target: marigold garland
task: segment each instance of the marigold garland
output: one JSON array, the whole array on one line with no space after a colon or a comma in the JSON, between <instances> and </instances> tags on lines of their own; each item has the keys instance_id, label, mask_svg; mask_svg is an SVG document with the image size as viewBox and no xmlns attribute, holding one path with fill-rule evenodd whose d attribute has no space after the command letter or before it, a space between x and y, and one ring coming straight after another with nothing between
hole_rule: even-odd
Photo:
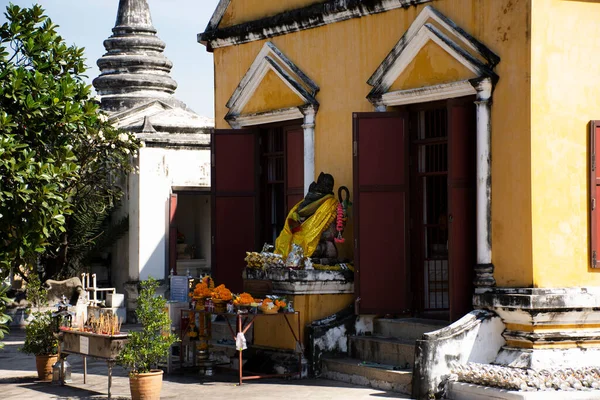
<instances>
[{"instance_id":1,"label":"marigold garland","mask_svg":"<svg viewBox=\"0 0 600 400\"><path fill-rule=\"evenodd\" d=\"M228 301L232 300L232 294L230 290L226 288L224 284L221 284L214 289L211 294L211 299L216 300Z\"/></svg>"},{"instance_id":2,"label":"marigold garland","mask_svg":"<svg viewBox=\"0 0 600 400\"><path fill-rule=\"evenodd\" d=\"M203 297L201 298L211 297L212 291L214 288L214 283L213 279L209 276L205 276L201 281L201 282L196 285L192 294L192 297Z\"/></svg>"},{"instance_id":3,"label":"marigold garland","mask_svg":"<svg viewBox=\"0 0 600 400\"><path fill-rule=\"evenodd\" d=\"M234 301L234 305L249 305L255 302L255 299L248 293L243 293L235 297Z\"/></svg>"}]
</instances>

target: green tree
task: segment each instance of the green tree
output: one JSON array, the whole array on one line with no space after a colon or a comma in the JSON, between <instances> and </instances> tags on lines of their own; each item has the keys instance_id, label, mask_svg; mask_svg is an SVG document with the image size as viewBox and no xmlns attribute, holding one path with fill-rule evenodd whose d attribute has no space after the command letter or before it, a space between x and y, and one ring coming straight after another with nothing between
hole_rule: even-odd
<instances>
[{"instance_id":1,"label":"green tree","mask_svg":"<svg viewBox=\"0 0 600 400\"><path fill-rule=\"evenodd\" d=\"M11 269L17 272L19 267L31 270L40 260L45 265L45 276L58 276L63 271L84 260L86 256L74 257L71 263L69 251L73 242L74 255L84 250L88 253L101 242L109 212L116 207L123 192L119 186L119 178L132 171L132 156L136 155L138 144L132 135L112 128L106 115L100 112L98 102L91 97L91 87L84 82L84 49L67 45L43 10L39 5L24 9L10 3L5 12L7 21L0 28L0 278L6 277ZM82 226L90 228L87 235L81 233Z\"/></svg>"}]
</instances>

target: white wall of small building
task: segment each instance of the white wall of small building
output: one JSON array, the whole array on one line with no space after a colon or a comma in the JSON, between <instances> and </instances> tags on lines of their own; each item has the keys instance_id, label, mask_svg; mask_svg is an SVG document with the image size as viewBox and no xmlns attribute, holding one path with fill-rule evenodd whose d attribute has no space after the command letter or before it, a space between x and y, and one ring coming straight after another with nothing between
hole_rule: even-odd
<instances>
[{"instance_id":1,"label":"white wall of small building","mask_svg":"<svg viewBox=\"0 0 600 400\"><path fill-rule=\"evenodd\" d=\"M112 275L117 291L122 292L124 283L146 279L151 276L157 279L166 279L166 272L169 223L169 202L173 187L210 188L210 149L142 147L139 151L138 160L139 173L129 176L127 195L124 200L129 216L129 228L128 237L121 240L114 248L113 269ZM211 220L207 221L209 230Z\"/></svg>"},{"instance_id":2,"label":"white wall of small building","mask_svg":"<svg viewBox=\"0 0 600 400\"><path fill-rule=\"evenodd\" d=\"M139 197L140 195L138 229L130 233L139 235L139 258L136 265L131 265L130 271L137 270L139 274L139 279L144 280L151 276L158 279L164 279L166 275L166 270L169 218L169 201L172 187L210 187L210 150L166 149L145 147L140 149L139 162Z\"/></svg>"}]
</instances>

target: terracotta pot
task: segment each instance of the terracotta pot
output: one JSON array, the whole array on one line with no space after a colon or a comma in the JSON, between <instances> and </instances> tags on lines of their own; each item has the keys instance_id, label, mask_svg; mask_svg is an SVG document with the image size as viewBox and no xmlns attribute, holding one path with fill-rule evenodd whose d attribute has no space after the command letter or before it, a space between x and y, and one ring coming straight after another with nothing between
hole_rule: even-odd
<instances>
[{"instance_id":1,"label":"terracotta pot","mask_svg":"<svg viewBox=\"0 0 600 400\"><path fill-rule=\"evenodd\" d=\"M36 367L39 379L43 381L48 381L52 380L52 368L53 364L57 362L58 358L58 355L36 355Z\"/></svg>"},{"instance_id":2,"label":"terracotta pot","mask_svg":"<svg viewBox=\"0 0 600 400\"><path fill-rule=\"evenodd\" d=\"M147 373L134 374L129 377L132 400L160 400L160 395L162 386L163 372L162 370L151 370L151 372Z\"/></svg>"}]
</instances>

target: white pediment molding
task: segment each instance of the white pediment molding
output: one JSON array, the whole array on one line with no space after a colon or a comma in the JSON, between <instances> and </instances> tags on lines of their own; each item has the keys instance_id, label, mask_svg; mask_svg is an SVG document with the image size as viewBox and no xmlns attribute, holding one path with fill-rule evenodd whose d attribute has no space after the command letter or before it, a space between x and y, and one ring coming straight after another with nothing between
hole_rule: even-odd
<instances>
[{"instance_id":1,"label":"white pediment molding","mask_svg":"<svg viewBox=\"0 0 600 400\"><path fill-rule=\"evenodd\" d=\"M396 106L436 101L451 98L455 98L472 95L475 95L477 92L471 81L467 80L459 81L424 87L412 89L401 90L384 93L381 97L381 103L387 106Z\"/></svg>"},{"instance_id":2,"label":"white pediment molding","mask_svg":"<svg viewBox=\"0 0 600 400\"><path fill-rule=\"evenodd\" d=\"M304 114L303 109L308 107L314 109L318 108L319 104L315 97L320 88L314 82L291 61L271 42L266 42L227 103L229 110L225 118L228 122L241 126L260 124L259 120L269 119L268 115L275 118L284 118L279 120L288 120L291 115L296 114L295 118L301 118ZM304 103L298 107L268 110L264 112L244 115L243 109L255 93L263 79L269 71L274 72L291 91ZM277 122L275 119L270 122ZM296 112L291 109L295 108Z\"/></svg>"},{"instance_id":3,"label":"white pediment molding","mask_svg":"<svg viewBox=\"0 0 600 400\"><path fill-rule=\"evenodd\" d=\"M432 41L472 72L475 78L491 78L494 82L498 78L492 68L500 61L499 57L480 42L467 33L452 21L431 6L426 6L413 22L406 32L373 74L368 81L373 88L367 97L374 105L397 105L410 103L417 93L426 94L436 100L435 92L439 92L439 98L457 97L461 95L473 94L474 90L468 88L463 81L434 85L423 89L411 89L388 92L393 84L426 44ZM471 54L476 53L483 61ZM422 101L431 101L425 97Z\"/></svg>"}]
</instances>

